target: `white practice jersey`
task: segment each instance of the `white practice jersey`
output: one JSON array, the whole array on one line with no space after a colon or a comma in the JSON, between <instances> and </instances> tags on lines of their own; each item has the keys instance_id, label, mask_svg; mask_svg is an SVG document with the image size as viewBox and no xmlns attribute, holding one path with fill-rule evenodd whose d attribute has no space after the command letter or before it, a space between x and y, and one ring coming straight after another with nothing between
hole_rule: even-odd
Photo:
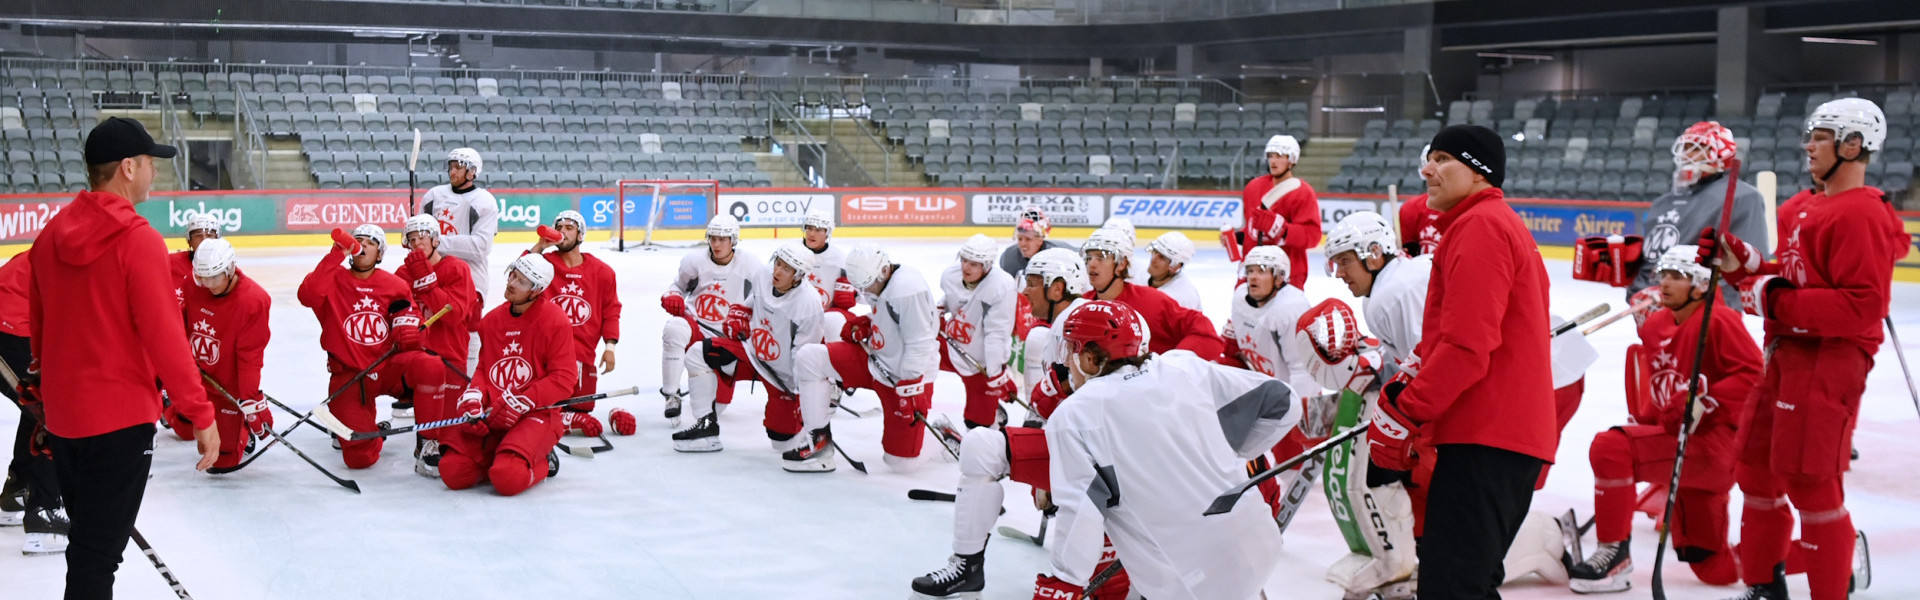
<instances>
[{"instance_id":1,"label":"white practice jersey","mask_svg":"<svg viewBox=\"0 0 1920 600\"><path fill-rule=\"evenodd\" d=\"M830 243L824 250L814 252L814 265L805 278L807 283L816 289L823 310L832 308L836 292L855 293L851 284L845 279L843 271L846 257L846 249L842 246L835 246Z\"/></svg>"},{"instance_id":2,"label":"white practice jersey","mask_svg":"<svg viewBox=\"0 0 1920 600\"><path fill-rule=\"evenodd\" d=\"M454 192L450 185L442 184L429 189L423 197L422 209L439 221L441 241L439 249L446 254L459 259L468 264L477 291L484 304L490 298L489 291L490 280L494 272L489 266L488 257L498 230L499 204L488 190L476 187L463 194Z\"/></svg>"},{"instance_id":3,"label":"white practice jersey","mask_svg":"<svg viewBox=\"0 0 1920 600\"><path fill-rule=\"evenodd\" d=\"M682 259L677 274L670 291L680 293L686 302L688 314L700 323L712 328L707 335L724 330L724 323L733 304L742 302L749 297L757 273L768 270L765 263L750 253L736 249L732 260L726 265L714 264L705 251L686 254Z\"/></svg>"},{"instance_id":4,"label":"white practice jersey","mask_svg":"<svg viewBox=\"0 0 1920 600\"><path fill-rule=\"evenodd\" d=\"M1230 337L1240 350L1239 358L1250 369L1280 380L1303 393L1318 395L1319 385L1308 372L1308 359L1311 348L1303 345L1295 333L1299 318L1312 307L1302 291L1289 285L1281 286L1265 304L1255 307L1248 299L1248 285L1243 283L1236 289L1232 298L1232 312L1222 331L1223 337Z\"/></svg>"},{"instance_id":5,"label":"white practice jersey","mask_svg":"<svg viewBox=\"0 0 1920 600\"><path fill-rule=\"evenodd\" d=\"M1176 274L1162 285L1156 288L1170 297L1181 306L1196 311L1203 311L1200 293L1183 271Z\"/></svg>"},{"instance_id":6,"label":"white practice jersey","mask_svg":"<svg viewBox=\"0 0 1920 600\"><path fill-rule=\"evenodd\" d=\"M900 380L933 375L939 366L936 335L939 322L930 289L923 275L911 266L895 264L885 287L877 296L864 294L872 307L873 336L867 343L869 351L876 360ZM875 372L875 377L884 377L881 373Z\"/></svg>"},{"instance_id":7,"label":"white practice jersey","mask_svg":"<svg viewBox=\"0 0 1920 600\"><path fill-rule=\"evenodd\" d=\"M951 316L946 325L947 346L958 344L967 355L978 361L989 376L997 376L1007 363L1012 351L1012 335L1017 309L1017 294L1013 280L1008 274L997 268L990 270L974 288L970 289L963 283L962 268L956 263L943 272L940 283L943 295L938 307ZM976 371L967 359L950 347L943 347L940 351L948 353L951 364L962 375L973 375Z\"/></svg>"},{"instance_id":8,"label":"white practice jersey","mask_svg":"<svg viewBox=\"0 0 1920 600\"><path fill-rule=\"evenodd\" d=\"M1052 501L1059 509L1054 521L1059 541L1049 554L1057 578L1082 586L1092 577L1102 550L1102 535L1110 536L1135 590L1154 600L1240 600L1255 598L1278 563L1281 539L1264 502L1243 497L1228 514L1202 516L1217 495L1246 479L1246 461L1269 450L1299 421L1299 402L1286 384L1257 373L1216 364L1184 351L1173 351L1085 383L1055 410L1046 426Z\"/></svg>"},{"instance_id":9,"label":"white practice jersey","mask_svg":"<svg viewBox=\"0 0 1920 600\"><path fill-rule=\"evenodd\" d=\"M1369 296L1363 301L1363 314L1368 330L1382 342L1382 357L1396 365L1408 358L1420 342L1429 280L1432 268L1431 254L1413 258L1401 257L1390 260L1376 276Z\"/></svg>"},{"instance_id":10,"label":"white practice jersey","mask_svg":"<svg viewBox=\"0 0 1920 600\"><path fill-rule=\"evenodd\" d=\"M799 285L785 294L775 294L770 269L761 269L752 275L748 305L753 312L750 321L752 330L745 345L752 358L756 370L788 392L796 393L799 380L794 357L801 346L822 340L823 314L818 308L818 292L810 285Z\"/></svg>"},{"instance_id":11,"label":"white practice jersey","mask_svg":"<svg viewBox=\"0 0 1920 600\"><path fill-rule=\"evenodd\" d=\"M1056 314L1051 324L1039 324L1029 330L1025 345L1023 380L1029 388L1047 382L1046 371L1056 365L1068 365L1067 347L1062 338L1060 330L1067 317L1080 307L1091 301L1080 297L1075 297L1065 309Z\"/></svg>"}]
</instances>

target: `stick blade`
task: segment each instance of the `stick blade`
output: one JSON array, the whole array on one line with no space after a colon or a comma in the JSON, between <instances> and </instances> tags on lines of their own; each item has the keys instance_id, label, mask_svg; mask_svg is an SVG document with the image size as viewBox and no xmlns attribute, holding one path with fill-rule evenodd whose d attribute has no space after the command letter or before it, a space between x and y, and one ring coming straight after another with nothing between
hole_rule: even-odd
<instances>
[{"instance_id":1,"label":"stick blade","mask_svg":"<svg viewBox=\"0 0 1920 600\"><path fill-rule=\"evenodd\" d=\"M361 490L357 483L352 480L342 480L340 484L355 493L360 495Z\"/></svg>"},{"instance_id":2,"label":"stick blade","mask_svg":"<svg viewBox=\"0 0 1920 600\"><path fill-rule=\"evenodd\" d=\"M1001 535L1008 538L1031 543L1037 546L1044 546L1043 542L1031 535L1008 526L1000 526L997 530Z\"/></svg>"},{"instance_id":3,"label":"stick blade","mask_svg":"<svg viewBox=\"0 0 1920 600\"><path fill-rule=\"evenodd\" d=\"M908 492L908 497L913 500L934 501L944 501L951 502L956 500L955 494L922 489L910 489Z\"/></svg>"},{"instance_id":4,"label":"stick blade","mask_svg":"<svg viewBox=\"0 0 1920 600\"><path fill-rule=\"evenodd\" d=\"M1232 510L1241 496L1245 493L1245 488L1236 488L1218 496L1210 505L1207 510L1203 512L1203 516L1209 516L1226 513Z\"/></svg>"},{"instance_id":5,"label":"stick blade","mask_svg":"<svg viewBox=\"0 0 1920 600\"><path fill-rule=\"evenodd\" d=\"M328 406L323 405L315 408L312 421L318 423L330 433L342 439L349 440L355 439L355 431L347 426L331 413Z\"/></svg>"}]
</instances>

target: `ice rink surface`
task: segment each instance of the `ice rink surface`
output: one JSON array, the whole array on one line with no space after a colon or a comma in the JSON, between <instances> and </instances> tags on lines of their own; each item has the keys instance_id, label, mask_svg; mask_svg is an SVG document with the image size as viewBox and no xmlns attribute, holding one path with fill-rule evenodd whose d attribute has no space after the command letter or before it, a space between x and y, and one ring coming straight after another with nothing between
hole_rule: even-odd
<instances>
[{"instance_id":1,"label":"ice rink surface","mask_svg":"<svg viewBox=\"0 0 1920 600\"><path fill-rule=\"evenodd\" d=\"M291 453L278 449L242 471L220 477L195 472L193 444L161 433L139 527L190 592L199 599L506 598L894 599L908 597L910 579L942 566L950 554L952 505L907 500L910 487L953 491L957 465L930 439L924 449L932 458L913 474L891 474L880 459L881 420L835 413L835 439L873 472L862 476L843 462L834 474L795 474L782 471L761 427L763 392L741 393L721 419L725 452L685 455L672 451L658 393L662 293L686 250L619 252L594 250L618 271L625 308L617 369L600 380L600 390L639 386L642 395L599 403L598 416L619 405L641 417L637 436L610 436L617 450L588 459L563 455L560 475L515 498L499 497L488 487L456 492L412 472L411 436L396 436L373 468L349 473L323 435L305 427L288 438L329 468L360 483L362 495L338 487ZM1872 542L1875 581L1859 598L1902 599L1920 595L1920 424L1891 349L1883 346L1869 382L1855 439L1861 457L1847 480L1848 506ZM304 411L328 392L317 322L294 298L296 286L323 254L323 248L240 249L240 267L272 293L275 306L263 384L266 393ZM1602 357L1589 372L1582 409L1566 429L1550 482L1533 500L1534 511L1591 513L1591 475L1585 452L1594 433L1626 420L1622 381L1623 349L1636 339L1630 319L1591 336ZM1266 588L1269 599L1337 599L1342 593L1322 575L1345 550L1322 496L1314 494L1287 533L1285 555ZM9 600L59 598L64 559L19 556L20 528L0 529L0 587ZM987 548L988 599L1029 599L1035 574L1048 569L1044 549L996 535ZM1548 260L1554 313L1569 317L1602 302L1623 307L1621 290L1571 279L1567 261ZM1234 274L1222 251L1204 248L1190 267L1216 326L1225 319ZM896 261L916 266L931 279L952 263L959 241L882 240ZM172 598L172 592L131 544L115 588L120 598ZM1647 597L1657 533L1649 519L1635 515L1633 588L1621 598ZM1920 353L1920 285L1895 283L1892 314L1916 360ZM1726 598L1739 589L1700 585L1683 565L1668 563L1669 596L1686 600ZM1040 520L1024 485L1009 483L1003 524L1033 532ZM1309 258L1308 298L1349 297L1343 284L1326 276L1317 250ZM957 376L946 373L937 381L934 408L957 421L964 400ZM1503 588L1505 598L1571 598L1567 588L1530 578ZM501 243L492 256L501 269L525 246ZM781 240L748 240L742 247L764 259ZM855 409L875 407L872 392L859 392L844 401ZM11 437L18 413L0 410L0 436ZM499 304L504 277L494 277L487 305ZM1806 598L1804 576L1789 577L1795 598ZM401 253L389 250L386 269L399 265ZM295 418L278 412L281 428Z\"/></svg>"}]
</instances>

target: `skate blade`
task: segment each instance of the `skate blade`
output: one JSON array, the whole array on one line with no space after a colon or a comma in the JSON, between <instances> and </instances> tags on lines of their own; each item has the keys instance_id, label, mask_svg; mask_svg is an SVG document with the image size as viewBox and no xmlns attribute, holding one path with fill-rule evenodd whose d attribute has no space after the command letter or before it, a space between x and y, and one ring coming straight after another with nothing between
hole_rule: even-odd
<instances>
[{"instance_id":1,"label":"skate blade","mask_svg":"<svg viewBox=\"0 0 1920 600\"><path fill-rule=\"evenodd\" d=\"M0 526L10 527L15 526L22 526L24 518L24 511L10 511L6 512L0 512Z\"/></svg>"},{"instance_id":2,"label":"skate blade","mask_svg":"<svg viewBox=\"0 0 1920 600\"><path fill-rule=\"evenodd\" d=\"M833 472L837 468L835 464L826 462L802 461L800 462L787 462L781 467L788 472L801 473L820 473Z\"/></svg>"},{"instance_id":3,"label":"skate blade","mask_svg":"<svg viewBox=\"0 0 1920 600\"><path fill-rule=\"evenodd\" d=\"M704 453L717 452L723 450L723 444L716 438L705 440L677 440L673 442L675 451L689 453Z\"/></svg>"},{"instance_id":4,"label":"skate blade","mask_svg":"<svg viewBox=\"0 0 1920 600\"><path fill-rule=\"evenodd\" d=\"M22 549L23 556L43 556L64 554L67 549L67 544L52 545L48 545L37 539L28 539Z\"/></svg>"},{"instance_id":5,"label":"skate blade","mask_svg":"<svg viewBox=\"0 0 1920 600\"><path fill-rule=\"evenodd\" d=\"M934 596L916 592L910 593L909 600L978 600L982 597L980 592L960 592L955 594L943 596Z\"/></svg>"}]
</instances>

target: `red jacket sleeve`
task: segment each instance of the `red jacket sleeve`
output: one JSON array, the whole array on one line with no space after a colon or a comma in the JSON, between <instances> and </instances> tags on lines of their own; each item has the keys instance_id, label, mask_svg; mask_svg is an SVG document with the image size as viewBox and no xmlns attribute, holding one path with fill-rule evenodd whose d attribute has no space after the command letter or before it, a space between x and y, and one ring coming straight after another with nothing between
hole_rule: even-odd
<instances>
[{"instance_id":1,"label":"red jacket sleeve","mask_svg":"<svg viewBox=\"0 0 1920 600\"><path fill-rule=\"evenodd\" d=\"M1319 246L1322 234L1322 223L1316 193L1306 182L1302 181L1300 187L1290 193L1278 203L1278 212L1285 217L1287 224L1284 229L1287 247L1310 249Z\"/></svg>"},{"instance_id":2,"label":"red jacket sleeve","mask_svg":"<svg viewBox=\"0 0 1920 600\"><path fill-rule=\"evenodd\" d=\"M261 373L264 365L264 352L270 339L269 319L271 303L271 298L263 290L256 296L257 300L251 311L252 319L243 329L239 337L236 355L238 362L238 389L232 390L240 400L257 396L260 392Z\"/></svg>"},{"instance_id":3,"label":"red jacket sleeve","mask_svg":"<svg viewBox=\"0 0 1920 600\"><path fill-rule=\"evenodd\" d=\"M623 308L619 298L617 283L617 275L610 267L603 264L599 270L599 281L596 287L600 292L601 327L600 336L602 340L620 340L620 321ZM590 364L594 362L590 356L586 362Z\"/></svg>"},{"instance_id":4,"label":"red jacket sleeve","mask_svg":"<svg viewBox=\"0 0 1920 600\"><path fill-rule=\"evenodd\" d=\"M329 283L328 279L337 271L344 268L340 264L345 258L345 254L335 246L324 256L314 270L304 277L297 291L297 298L301 305L310 308L319 308L327 296Z\"/></svg>"},{"instance_id":5,"label":"red jacket sleeve","mask_svg":"<svg viewBox=\"0 0 1920 600\"><path fill-rule=\"evenodd\" d=\"M1203 313L1183 307L1163 295L1165 299L1162 315L1166 321L1164 325L1167 331L1177 332L1181 337L1175 348L1192 351L1204 360L1213 360L1220 356L1223 351L1224 345L1210 321Z\"/></svg>"},{"instance_id":6,"label":"red jacket sleeve","mask_svg":"<svg viewBox=\"0 0 1920 600\"><path fill-rule=\"evenodd\" d=\"M1890 302L1890 274L1887 269L1904 251L1903 247L1890 247L1888 225L1881 215L1862 212L1836 219L1822 237L1825 244L1819 250L1823 264L1819 265L1832 287L1784 288L1769 293L1767 317L1816 336L1845 336L1879 329Z\"/></svg>"},{"instance_id":7,"label":"red jacket sleeve","mask_svg":"<svg viewBox=\"0 0 1920 600\"><path fill-rule=\"evenodd\" d=\"M1512 245L1489 219L1456 221L1449 242L1457 248L1470 243L1473 251L1442 252L1435 258L1446 262L1434 266L1435 275L1445 272L1447 281L1462 283L1448 286L1437 307L1430 298L1426 314L1445 317L1427 319L1419 354L1422 363L1420 374L1399 397L1405 413L1420 424L1437 419L1466 390L1489 374L1489 358L1502 341L1501 327L1515 283L1516 258L1509 251Z\"/></svg>"},{"instance_id":8,"label":"red jacket sleeve","mask_svg":"<svg viewBox=\"0 0 1920 600\"><path fill-rule=\"evenodd\" d=\"M137 228L120 251L122 262L128 268L126 285L130 315L134 332L175 408L189 421L213 426L214 408L206 400L206 392L180 322L179 305L165 259L165 246L158 233L148 228Z\"/></svg>"}]
</instances>

